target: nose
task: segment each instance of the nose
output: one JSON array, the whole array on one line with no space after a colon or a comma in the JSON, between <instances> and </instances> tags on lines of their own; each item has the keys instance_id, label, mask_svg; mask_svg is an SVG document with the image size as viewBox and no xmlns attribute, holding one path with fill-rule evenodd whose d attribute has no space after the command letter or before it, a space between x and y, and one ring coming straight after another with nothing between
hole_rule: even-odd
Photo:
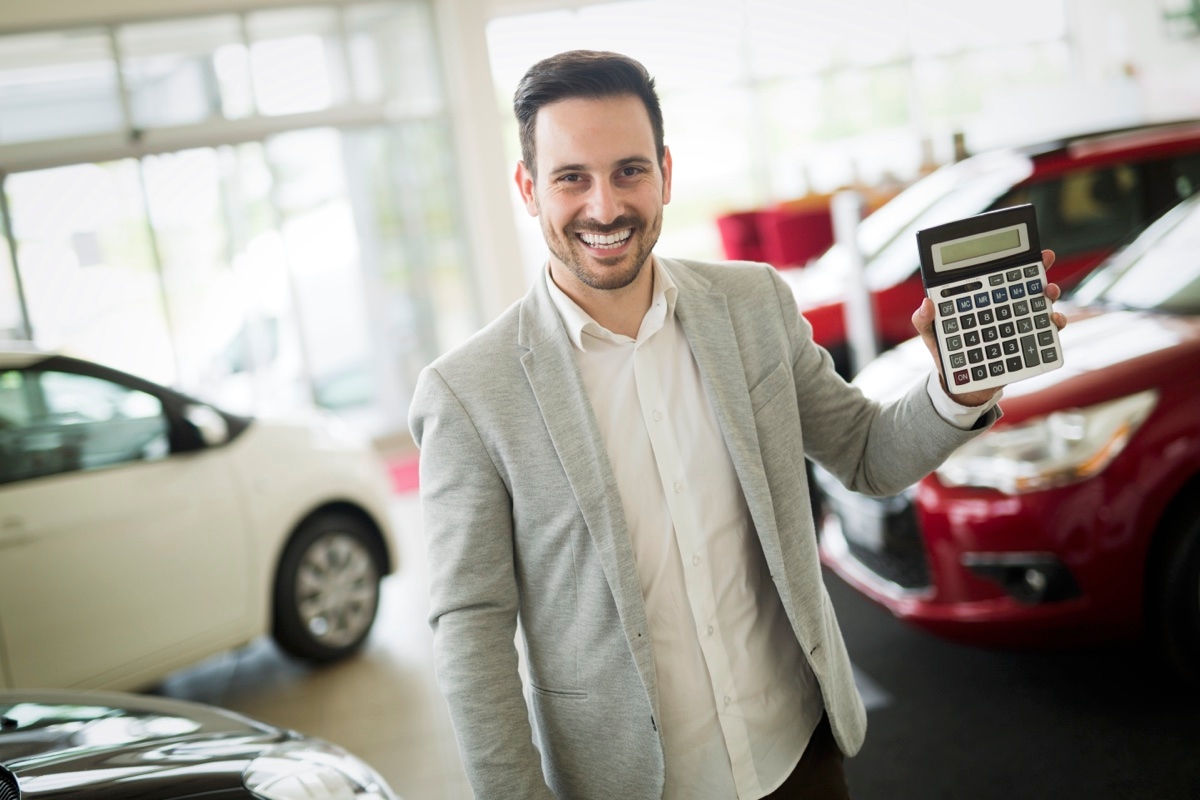
<instances>
[{"instance_id":1,"label":"nose","mask_svg":"<svg viewBox=\"0 0 1200 800\"><path fill-rule=\"evenodd\" d=\"M608 224L621 215L621 205L617 188L607 181L597 181L589 194L587 206L587 213L590 218L601 224Z\"/></svg>"}]
</instances>

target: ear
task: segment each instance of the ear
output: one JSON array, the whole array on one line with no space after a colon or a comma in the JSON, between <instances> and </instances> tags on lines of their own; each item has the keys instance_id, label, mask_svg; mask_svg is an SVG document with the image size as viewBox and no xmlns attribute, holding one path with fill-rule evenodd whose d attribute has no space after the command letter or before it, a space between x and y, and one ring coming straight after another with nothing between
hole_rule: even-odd
<instances>
[{"instance_id":1,"label":"ear","mask_svg":"<svg viewBox=\"0 0 1200 800\"><path fill-rule=\"evenodd\" d=\"M526 165L524 161L518 161L514 178L527 211L530 216L538 217L539 211L535 191L535 178Z\"/></svg>"},{"instance_id":2,"label":"ear","mask_svg":"<svg viewBox=\"0 0 1200 800\"><path fill-rule=\"evenodd\" d=\"M663 174L663 201L664 205L669 203L671 195L672 159L671 153L669 147L664 147L664 153L663 162L661 166Z\"/></svg>"}]
</instances>

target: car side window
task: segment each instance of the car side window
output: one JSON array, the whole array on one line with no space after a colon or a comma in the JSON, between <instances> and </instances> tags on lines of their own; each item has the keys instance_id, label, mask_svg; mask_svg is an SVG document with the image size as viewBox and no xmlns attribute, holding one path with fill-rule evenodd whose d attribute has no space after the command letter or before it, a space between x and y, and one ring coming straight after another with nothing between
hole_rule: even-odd
<instances>
[{"instance_id":1,"label":"car side window","mask_svg":"<svg viewBox=\"0 0 1200 800\"><path fill-rule=\"evenodd\" d=\"M168 423L161 402L153 395L98 378L66 372L33 370L11 370L0 372L0 482L12 482L68 472L98 469L130 462L159 460L169 455Z\"/></svg>"},{"instance_id":2,"label":"car side window","mask_svg":"<svg viewBox=\"0 0 1200 800\"><path fill-rule=\"evenodd\" d=\"M1008 193L993 206L999 208L1026 203L1035 204L1042 245L1055 251L1059 257L1114 246L1139 227L1143 216L1143 195L1139 173L1132 165L1117 165L1112 167L1092 168L1074 170L1058 178L1020 187Z\"/></svg>"}]
</instances>

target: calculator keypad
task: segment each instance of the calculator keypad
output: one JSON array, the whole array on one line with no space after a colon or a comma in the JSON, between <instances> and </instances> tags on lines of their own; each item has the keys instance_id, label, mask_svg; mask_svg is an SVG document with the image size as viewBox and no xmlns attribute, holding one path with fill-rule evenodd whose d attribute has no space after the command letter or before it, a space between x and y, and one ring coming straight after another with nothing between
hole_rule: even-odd
<instances>
[{"instance_id":1,"label":"calculator keypad","mask_svg":"<svg viewBox=\"0 0 1200 800\"><path fill-rule=\"evenodd\" d=\"M1043 265L1036 263L1025 266L934 288L930 293L935 302L937 317L935 324L948 382L957 391L964 392L1000 386L1061 366L1057 329L1052 323L1049 304L1044 294L1045 277Z\"/></svg>"}]
</instances>

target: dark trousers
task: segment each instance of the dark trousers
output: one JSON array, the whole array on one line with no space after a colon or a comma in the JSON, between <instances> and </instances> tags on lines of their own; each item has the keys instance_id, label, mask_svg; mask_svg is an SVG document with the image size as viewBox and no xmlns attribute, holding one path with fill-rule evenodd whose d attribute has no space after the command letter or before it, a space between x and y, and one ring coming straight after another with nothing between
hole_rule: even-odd
<instances>
[{"instance_id":1,"label":"dark trousers","mask_svg":"<svg viewBox=\"0 0 1200 800\"><path fill-rule=\"evenodd\" d=\"M792 773L779 788L763 800L851 800L843 769L843 756L834 739L827 716L823 716L814 733L800 761Z\"/></svg>"}]
</instances>

